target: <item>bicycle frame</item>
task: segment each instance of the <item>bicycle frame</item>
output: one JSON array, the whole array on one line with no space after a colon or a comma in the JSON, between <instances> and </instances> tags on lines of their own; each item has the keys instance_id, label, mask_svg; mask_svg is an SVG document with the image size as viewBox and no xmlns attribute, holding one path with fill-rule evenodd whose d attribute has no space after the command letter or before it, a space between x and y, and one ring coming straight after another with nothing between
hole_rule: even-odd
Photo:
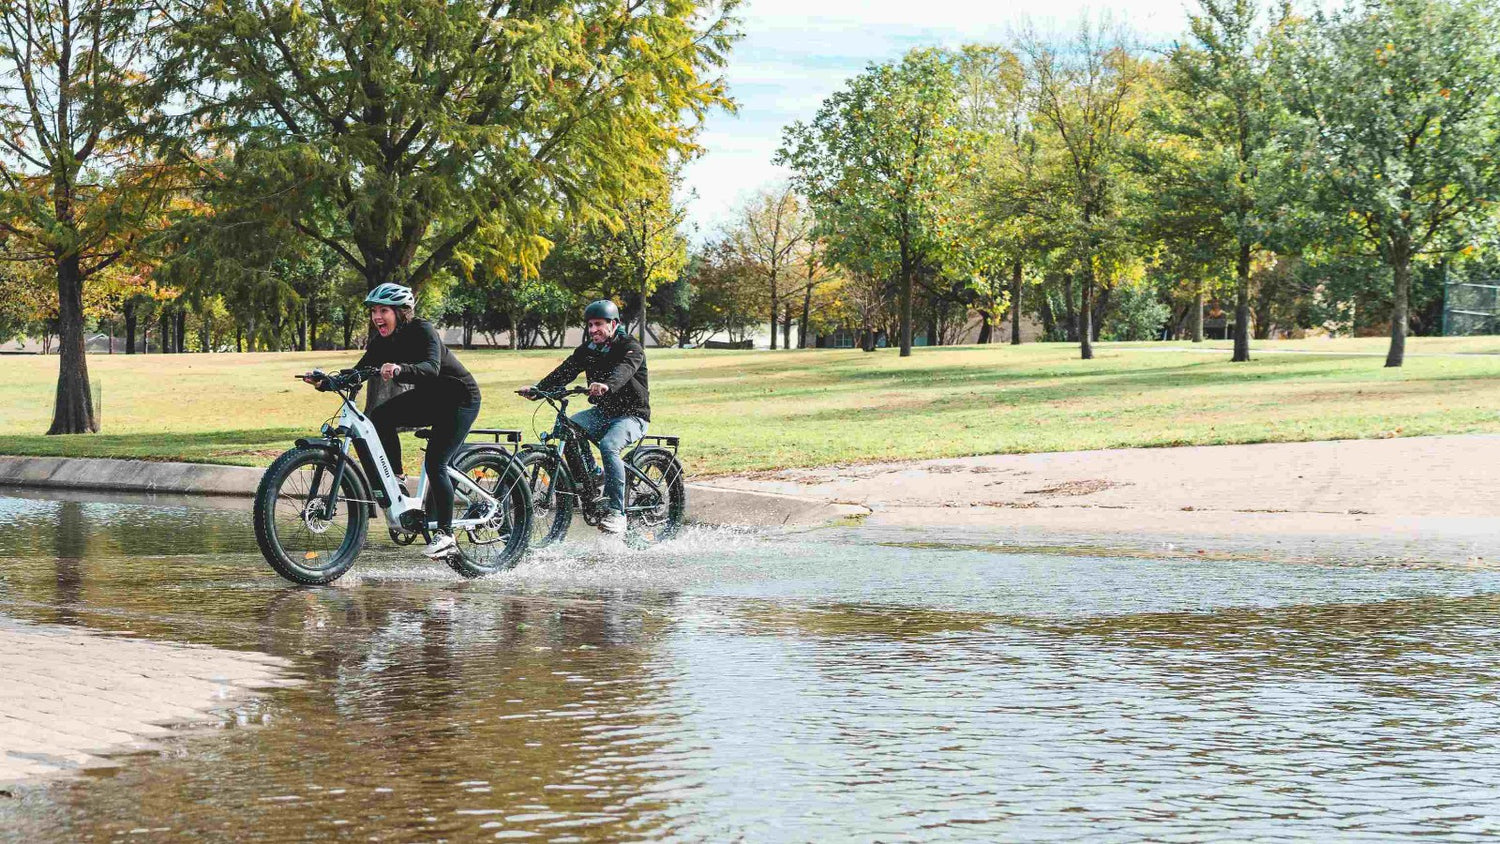
<instances>
[{"instance_id":1,"label":"bicycle frame","mask_svg":"<svg viewBox=\"0 0 1500 844\"><path fill-rule=\"evenodd\" d=\"M582 503L582 514L588 524L595 524L603 514L597 508L597 499L600 493L598 482L587 469L587 459L583 451L591 446L585 431L567 416L568 399L565 394L558 399L544 398L558 411L553 430L542 435L545 450L555 454L560 468L568 475L574 489L578 489L578 480L585 479L587 497L576 492L572 493ZM636 449L632 448L624 461L627 479L633 476L659 496L663 494L661 487L637 469L629 459ZM626 514L652 509L648 507L626 504Z\"/></svg>"},{"instance_id":2,"label":"bicycle frame","mask_svg":"<svg viewBox=\"0 0 1500 844\"><path fill-rule=\"evenodd\" d=\"M424 469L419 478L417 494L413 496L402 493L399 480L386 455L372 421L354 405L352 391L336 390L343 401L337 427L325 424L322 431L326 445L344 455L351 444L366 475L376 481L371 490L387 523L407 530L435 528L438 522L432 514L425 514L422 525L410 525L417 512L422 512L429 480ZM466 475L447 465L446 470L454 485L455 502L469 504L482 501L499 506L499 502ZM327 513L336 513L339 488L347 462L339 460L326 502ZM454 530L483 527L488 519L474 518L456 518L451 522ZM311 441L299 440L299 445Z\"/></svg>"}]
</instances>

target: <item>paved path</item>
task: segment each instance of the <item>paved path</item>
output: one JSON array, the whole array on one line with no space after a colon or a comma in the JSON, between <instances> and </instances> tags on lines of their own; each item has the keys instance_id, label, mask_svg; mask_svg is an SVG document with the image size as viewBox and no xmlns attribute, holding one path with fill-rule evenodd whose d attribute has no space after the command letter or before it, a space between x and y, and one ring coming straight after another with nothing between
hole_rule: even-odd
<instances>
[{"instance_id":1,"label":"paved path","mask_svg":"<svg viewBox=\"0 0 1500 844\"><path fill-rule=\"evenodd\" d=\"M276 657L197 646L162 643L95 634L67 627L26 624L0 618L0 724L0 787L28 780L113 764L99 754L148 748L151 740L171 733L170 726L212 720L212 714L249 690L291 684L281 671L290 664Z\"/></svg>"},{"instance_id":2,"label":"paved path","mask_svg":"<svg viewBox=\"0 0 1500 844\"><path fill-rule=\"evenodd\" d=\"M818 498L870 508L870 524L983 528L1014 532L1018 539L1087 537L1107 545L1154 548L1178 542L1204 542L1225 549L1280 555L1291 540L1306 558L1367 556L1398 560L1463 562L1500 561L1500 435L1474 435L1300 443L1113 450L982 457L781 471L715 479L711 483L731 489Z\"/></svg>"}]
</instances>

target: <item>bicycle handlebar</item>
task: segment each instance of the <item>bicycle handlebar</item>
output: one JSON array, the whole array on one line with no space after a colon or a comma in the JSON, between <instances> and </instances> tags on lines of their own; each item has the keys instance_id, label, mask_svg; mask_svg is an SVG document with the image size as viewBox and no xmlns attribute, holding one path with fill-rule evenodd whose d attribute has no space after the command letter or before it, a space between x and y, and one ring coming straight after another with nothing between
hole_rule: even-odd
<instances>
[{"instance_id":1,"label":"bicycle handlebar","mask_svg":"<svg viewBox=\"0 0 1500 844\"><path fill-rule=\"evenodd\" d=\"M554 390L542 390L534 387L530 389L530 395L525 397L535 400L549 399L552 400L558 400L571 395L581 395L589 393L587 388L579 387L565 388Z\"/></svg>"},{"instance_id":2,"label":"bicycle handlebar","mask_svg":"<svg viewBox=\"0 0 1500 844\"><path fill-rule=\"evenodd\" d=\"M310 378L314 380L314 385L319 391L341 390L359 386L368 380L379 375L380 369L373 367L359 367L343 370L333 373L327 373L317 369L301 375L292 376L298 380L306 380Z\"/></svg>"}]
</instances>

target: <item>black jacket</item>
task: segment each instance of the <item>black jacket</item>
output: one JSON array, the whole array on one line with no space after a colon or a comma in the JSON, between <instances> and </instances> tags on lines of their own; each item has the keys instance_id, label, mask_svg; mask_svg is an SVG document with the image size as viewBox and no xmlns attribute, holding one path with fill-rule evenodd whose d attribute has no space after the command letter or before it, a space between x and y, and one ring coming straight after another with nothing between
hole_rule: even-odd
<instances>
[{"instance_id":1,"label":"black jacket","mask_svg":"<svg viewBox=\"0 0 1500 844\"><path fill-rule=\"evenodd\" d=\"M608 343L601 345L586 340L561 364L537 384L538 388L552 390L569 384L581 373L585 373L588 381L606 384L610 390L601 397L590 397L589 401L611 417L634 416L649 421L650 415L647 366L643 346L620 327Z\"/></svg>"},{"instance_id":2,"label":"black jacket","mask_svg":"<svg viewBox=\"0 0 1500 844\"><path fill-rule=\"evenodd\" d=\"M398 328L387 338L372 332L364 354L355 367L379 366L385 363L397 363L402 368L394 380L399 383L411 384L417 389L431 392L441 400L452 401L456 407L478 406L480 402L480 391L474 378L443 344L432 324L418 317Z\"/></svg>"}]
</instances>

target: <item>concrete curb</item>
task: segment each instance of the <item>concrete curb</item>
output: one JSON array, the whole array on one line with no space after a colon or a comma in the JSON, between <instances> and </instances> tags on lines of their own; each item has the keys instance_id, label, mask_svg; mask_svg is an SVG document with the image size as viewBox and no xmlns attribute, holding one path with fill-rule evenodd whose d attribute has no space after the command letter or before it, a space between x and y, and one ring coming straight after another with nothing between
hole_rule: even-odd
<instances>
[{"instance_id":1,"label":"concrete curb","mask_svg":"<svg viewBox=\"0 0 1500 844\"><path fill-rule=\"evenodd\" d=\"M0 456L0 486L161 494L253 497L264 470L248 467L99 458L21 457ZM871 511L861 506L834 504L812 498L766 493L729 490L689 483L687 520L707 524L762 526L798 526L817 525L852 516L864 516Z\"/></svg>"},{"instance_id":2,"label":"concrete curb","mask_svg":"<svg viewBox=\"0 0 1500 844\"><path fill-rule=\"evenodd\" d=\"M57 488L86 490L213 495L253 496L263 470L238 466L96 458L36 457L0 457L0 484L21 487Z\"/></svg>"}]
</instances>

